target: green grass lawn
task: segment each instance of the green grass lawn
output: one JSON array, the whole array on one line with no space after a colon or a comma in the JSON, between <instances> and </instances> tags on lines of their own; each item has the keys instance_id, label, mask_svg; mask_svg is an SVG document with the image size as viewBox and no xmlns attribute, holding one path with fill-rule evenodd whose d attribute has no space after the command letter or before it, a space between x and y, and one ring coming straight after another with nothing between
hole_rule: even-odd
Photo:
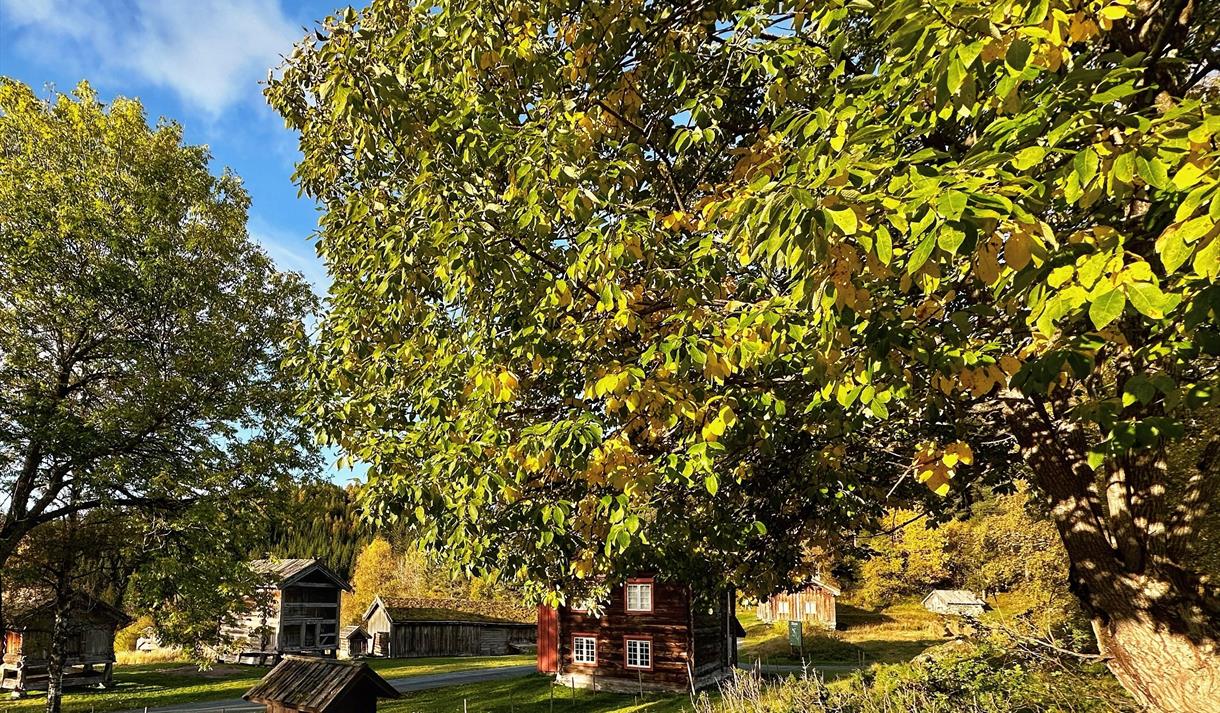
<instances>
[{"instance_id":1,"label":"green grass lawn","mask_svg":"<svg viewBox=\"0 0 1220 713\"><path fill-rule=\"evenodd\" d=\"M195 665L183 662L124 665L117 665L115 669L115 687L107 691L89 690L72 690L65 695L63 710L67 713L101 713L132 708L153 707L189 702L201 702L238 698L269 670L254 667L221 665L207 671L199 671ZM533 663L534 656L510 656L504 657L397 659L371 659L368 664L386 678L398 678L478 668L487 668ZM40 710L45 706L45 697L39 692L21 700L0 699L0 713L15 713Z\"/></svg>"},{"instance_id":2,"label":"green grass lawn","mask_svg":"<svg viewBox=\"0 0 1220 713\"><path fill-rule=\"evenodd\" d=\"M384 701L379 708L380 713L549 713L675 713L691 710L689 698L682 695L647 694L643 697L576 690L560 686L553 686L551 678L543 675L532 675L524 678L479 683L407 694L399 701Z\"/></svg>"}]
</instances>

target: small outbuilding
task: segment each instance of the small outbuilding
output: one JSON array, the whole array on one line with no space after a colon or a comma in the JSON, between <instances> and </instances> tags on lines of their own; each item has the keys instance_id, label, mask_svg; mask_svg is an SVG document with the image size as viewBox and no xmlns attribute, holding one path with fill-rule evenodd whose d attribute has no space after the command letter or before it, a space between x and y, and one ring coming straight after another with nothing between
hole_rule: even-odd
<instances>
[{"instance_id":1,"label":"small outbuilding","mask_svg":"<svg viewBox=\"0 0 1220 713\"><path fill-rule=\"evenodd\" d=\"M370 634L361 626L347 626L340 631L339 650L339 658L350 659L368 655L370 649L369 644L371 640Z\"/></svg>"},{"instance_id":2,"label":"small outbuilding","mask_svg":"<svg viewBox=\"0 0 1220 713\"><path fill-rule=\"evenodd\" d=\"M264 580L260 590L264 604L254 607L223 628L222 632L236 645L224 660L231 662L263 665L277 661L282 655L292 653L334 657L338 654L341 593L353 589L344 579L318 559L263 559L250 562L250 568Z\"/></svg>"},{"instance_id":3,"label":"small outbuilding","mask_svg":"<svg viewBox=\"0 0 1220 713\"><path fill-rule=\"evenodd\" d=\"M795 621L819 625L832 630L837 627L836 601L841 592L839 588L815 578L805 587L797 591L776 594L758 604L756 612L760 621L767 623L782 621Z\"/></svg>"},{"instance_id":4,"label":"small outbuilding","mask_svg":"<svg viewBox=\"0 0 1220 713\"><path fill-rule=\"evenodd\" d=\"M931 591L922 601L923 606L928 610L935 613L975 618L983 614L986 609L986 603L976 594L968 590L953 590L937 589Z\"/></svg>"},{"instance_id":5,"label":"small outbuilding","mask_svg":"<svg viewBox=\"0 0 1220 713\"><path fill-rule=\"evenodd\" d=\"M523 608L507 607L494 603L457 599L425 598L397 598L376 596L362 617L363 627L371 638L369 654L375 656L405 657L495 656L522 652L533 648L536 641L536 626L532 611Z\"/></svg>"},{"instance_id":6,"label":"small outbuilding","mask_svg":"<svg viewBox=\"0 0 1220 713\"><path fill-rule=\"evenodd\" d=\"M243 695L244 700L266 706L267 713L375 713L380 698L396 699L401 696L388 682L364 663L305 656L289 655L283 658L262 680Z\"/></svg>"},{"instance_id":7,"label":"small outbuilding","mask_svg":"<svg viewBox=\"0 0 1220 713\"><path fill-rule=\"evenodd\" d=\"M49 679L49 660L55 620L55 601L51 593L38 590L18 590L5 597L6 628L0 662L0 690L7 690L19 695L32 690L46 690ZM63 682L64 687L111 685L113 678L115 632L130 623L129 617L120 610L84 593L76 593L69 599Z\"/></svg>"}]
</instances>

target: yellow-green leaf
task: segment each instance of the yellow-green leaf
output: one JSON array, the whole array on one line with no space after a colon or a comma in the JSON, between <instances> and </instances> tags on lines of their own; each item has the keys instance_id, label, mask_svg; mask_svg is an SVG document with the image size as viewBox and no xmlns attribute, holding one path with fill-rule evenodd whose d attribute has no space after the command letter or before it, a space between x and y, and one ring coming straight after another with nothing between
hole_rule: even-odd
<instances>
[{"instance_id":1,"label":"yellow-green leaf","mask_svg":"<svg viewBox=\"0 0 1220 713\"><path fill-rule=\"evenodd\" d=\"M1092 301L1089 310L1089 317L1095 327L1100 330L1120 316L1126 304L1126 297L1121 289L1112 289Z\"/></svg>"},{"instance_id":2,"label":"yellow-green leaf","mask_svg":"<svg viewBox=\"0 0 1220 713\"><path fill-rule=\"evenodd\" d=\"M858 227L858 222L856 214L851 208L838 210L834 209L826 209L837 227L846 235L853 235L856 231Z\"/></svg>"}]
</instances>

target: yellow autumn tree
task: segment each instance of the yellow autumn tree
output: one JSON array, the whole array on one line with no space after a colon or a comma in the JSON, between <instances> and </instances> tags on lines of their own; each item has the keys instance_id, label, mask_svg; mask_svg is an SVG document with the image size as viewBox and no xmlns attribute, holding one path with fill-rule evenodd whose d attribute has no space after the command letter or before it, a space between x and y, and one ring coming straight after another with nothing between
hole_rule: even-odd
<instances>
[{"instance_id":1,"label":"yellow autumn tree","mask_svg":"<svg viewBox=\"0 0 1220 713\"><path fill-rule=\"evenodd\" d=\"M356 560L351 581L354 592L343 596L342 609L342 618L345 624L357 624L376 595L385 593L394 583L397 567L392 545L385 538L378 537L373 540L361 551Z\"/></svg>"}]
</instances>

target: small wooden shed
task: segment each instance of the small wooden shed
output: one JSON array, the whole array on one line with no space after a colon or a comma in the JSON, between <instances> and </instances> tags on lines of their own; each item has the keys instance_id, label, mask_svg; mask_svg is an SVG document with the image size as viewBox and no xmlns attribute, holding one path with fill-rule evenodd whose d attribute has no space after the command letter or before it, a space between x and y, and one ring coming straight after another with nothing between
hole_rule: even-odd
<instances>
[{"instance_id":1,"label":"small wooden shed","mask_svg":"<svg viewBox=\"0 0 1220 713\"><path fill-rule=\"evenodd\" d=\"M31 690L45 690L49 680L48 666L55 618L55 602L51 593L39 590L18 590L5 597L6 628L0 662L0 689L22 694ZM63 680L64 687L100 685L107 686L112 683L115 631L131 623L126 614L114 607L84 593L75 593L69 601L67 638Z\"/></svg>"},{"instance_id":2,"label":"small wooden shed","mask_svg":"<svg viewBox=\"0 0 1220 713\"><path fill-rule=\"evenodd\" d=\"M974 618L983 614L986 609L986 603L974 593L968 590L953 590L937 589L931 591L922 601L923 606L930 611L937 613Z\"/></svg>"},{"instance_id":3,"label":"small wooden shed","mask_svg":"<svg viewBox=\"0 0 1220 713\"><path fill-rule=\"evenodd\" d=\"M375 713L379 698L397 699L401 695L383 678L364 663L305 656L289 655L283 658L262 680L243 695L244 700L264 705L269 713Z\"/></svg>"},{"instance_id":4,"label":"small wooden shed","mask_svg":"<svg viewBox=\"0 0 1220 713\"><path fill-rule=\"evenodd\" d=\"M454 599L424 598L397 598L376 596L362 618L363 627L372 639L369 653L374 656L407 657L470 656L506 655L533 648L536 641L536 625L531 611L522 608L506 607L493 603Z\"/></svg>"},{"instance_id":5,"label":"small wooden shed","mask_svg":"<svg viewBox=\"0 0 1220 713\"><path fill-rule=\"evenodd\" d=\"M839 588L821 580L815 578L804 588L794 592L779 593L758 604L756 612L760 621L767 623L782 621L795 621L820 625L829 629L835 629L837 625L836 599L841 593Z\"/></svg>"},{"instance_id":6,"label":"small wooden shed","mask_svg":"<svg viewBox=\"0 0 1220 713\"><path fill-rule=\"evenodd\" d=\"M339 650L339 658L348 659L369 655L371 636L362 626L347 626L340 631Z\"/></svg>"}]
</instances>

